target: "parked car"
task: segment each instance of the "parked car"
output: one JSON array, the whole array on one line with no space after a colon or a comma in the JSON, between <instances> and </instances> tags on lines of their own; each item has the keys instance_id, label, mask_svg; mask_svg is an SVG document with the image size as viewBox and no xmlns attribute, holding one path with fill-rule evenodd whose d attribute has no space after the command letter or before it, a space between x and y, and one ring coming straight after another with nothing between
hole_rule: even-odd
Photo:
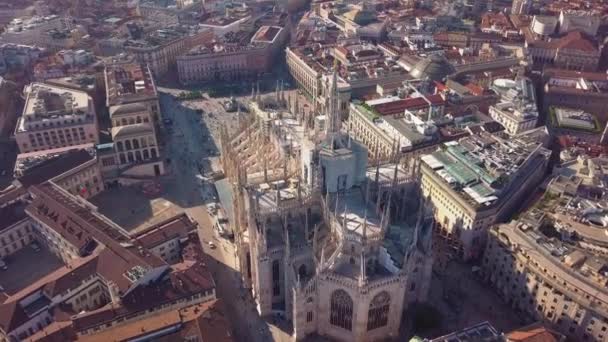
<instances>
[{"instance_id":1,"label":"parked car","mask_svg":"<svg viewBox=\"0 0 608 342\"><path fill-rule=\"evenodd\" d=\"M209 241L208 244L211 249L215 249L216 247L215 243L213 241Z\"/></svg>"},{"instance_id":2,"label":"parked car","mask_svg":"<svg viewBox=\"0 0 608 342\"><path fill-rule=\"evenodd\" d=\"M8 268L8 267L5 261L1 259L0 260L0 269L3 270L7 270Z\"/></svg>"},{"instance_id":3,"label":"parked car","mask_svg":"<svg viewBox=\"0 0 608 342\"><path fill-rule=\"evenodd\" d=\"M164 120L163 118L163 123L166 125L172 125L173 121L169 118L165 118Z\"/></svg>"},{"instance_id":4,"label":"parked car","mask_svg":"<svg viewBox=\"0 0 608 342\"><path fill-rule=\"evenodd\" d=\"M30 245L32 249L36 252L39 252L41 249L37 242L32 242Z\"/></svg>"}]
</instances>

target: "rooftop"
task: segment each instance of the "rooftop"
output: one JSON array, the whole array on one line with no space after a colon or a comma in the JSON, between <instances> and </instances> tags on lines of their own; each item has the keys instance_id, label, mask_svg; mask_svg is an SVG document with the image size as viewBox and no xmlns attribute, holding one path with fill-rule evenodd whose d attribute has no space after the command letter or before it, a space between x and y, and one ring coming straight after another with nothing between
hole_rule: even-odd
<instances>
[{"instance_id":1,"label":"rooftop","mask_svg":"<svg viewBox=\"0 0 608 342\"><path fill-rule=\"evenodd\" d=\"M32 160L26 160L23 166L21 176L17 179L22 186L27 187L34 185L41 184L46 181L54 178L85 163L94 159L93 150L80 149L74 147L66 151L54 154L52 152L48 158L35 158Z\"/></svg>"},{"instance_id":2,"label":"rooftop","mask_svg":"<svg viewBox=\"0 0 608 342\"><path fill-rule=\"evenodd\" d=\"M543 143L518 139L506 140L498 136L484 132L479 133L453 142L444 143L441 150L422 156L421 160L433 173L475 207L492 205L511 191L514 186L514 180L518 179L527 172L529 168L538 166L534 161L539 155Z\"/></svg>"},{"instance_id":3,"label":"rooftop","mask_svg":"<svg viewBox=\"0 0 608 342\"><path fill-rule=\"evenodd\" d=\"M130 49L144 49L155 48L160 46L164 46L178 40L182 39L190 34L190 30L188 27L178 26L174 26L155 30L144 34L139 39L127 39L124 43L124 47Z\"/></svg>"},{"instance_id":4,"label":"rooftop","mask_svg":"<svg viewBox=\"0 0 608 342\"><path fill-rule=\"evenodd\" d=\"M274 41L282 29L281 27L271 26L262 26L254 35L252 39L252 42L257 42L270 43L274 42Z\"/></svg>"},{"instance_id":5,"label":"rooftop","mask_svg":"<svg viewBox=\"0 0 608 342\"><path fill-rule=\"evenodd\" d=\"M555 69L549 69L544 71L544 75L546 80L546 86L545 91L551 92L555 91L560 92L566 92L574 94L595 94L605 96L608 92L608 74L604 73L581 72Z\"/></svg>"},{"instance_id":6,"label":"rooftop","mask_svg":"<svg viewBox=\"0 0 608 342\"><path fill-rule=\"evenodd\" d=\"M551 274L559 277L560 281L556 283L556 289L570 294L573 287L577 289L576 302L581 301L605 313L608 302L608 293L606 289L608 269L608 260L599 254L594 253L589 249L580 247L568 239L569 234L560 235L561 231L554 228L517 221L513 221L508 224L503 224L493 229L497 234L498 238L520 254L524 254L545 273ZM570 284L567 288L562 284Z\"/></svg>"},{"instance_id":7,"label":"rooftop","mask_svg":"<svg viewBox=\"0 0 608 342\"><path fill-rule=\"evenodd\" d=\"M503 340L501 335L490 323L486 321L477 324L449 334L439 337L430 340L429 342L461 342L469 341L500 342Z\"/></svg>"},{"instance_id":8,"label":"rooftop","mask_svg":"<svg viewBox=\"0 0 608 342\"><path fill-rule=\"evenodd\" d=\"M498 79L494 80L492 88L500 97L500 102L492 106L495 110L499 111L502 115L506 115L515 120L522 121L536 119L539 114L536 101L535 88L531 80L524 78L516 78L514 81L509 79Z\"/></svg>"},{"instance_id":9,"label":"rooftop","mask_svg":"<svg viewBox=\"0 0 608 342\"><path fill-rule=\"evenodd\" d=\"M148 67L137 63L125 62L119 62L106 65L105 73L107 102L108 106L112 106L116 105L155 99L157 98L157 90L151 73Z\"/></svg>"},{"instance_id":10,"label":"rooftop","mask_svg":"<svg viewBox=\"0 0 608 342\"><path fill-rule=\"evenodd\" d=\"M160 337L169 339L182 340L194 336L198 336L203 341L208 341L226 342L233 341L230 332L230 328L222 306L219 300L212 301L176 310L171 310L128 323L116 326L110 329L105 330L101 333L84 336L78 339L84 342L93 342L120 341L141 338L153 334L158 338ZM165 333L160 335L155 334L162 330L169 330Z\"/></svg>"},{"instance_id":11,"label":"rooftop","mask_svg":"<svg viewBox=\"0 0 608 342\"><path fill-rule=\"evenodd\" d=\"M190 232L196 230L197 225L184 212L152 226L146 228L146 229L137 231L132 237L141 243L146 248L150 249L168 240L176 238L186 238Z\"/></svg>"},{"instance_id":12,"label":"rooftop","mask_svg":"<svg viewBox=\"0 0 608 342\"><path fill-rule=\"evenodd\" d=\"M94 105L92 99L85 91L81 91L64 87L41 83L33 83L25 88L26 98L22 116L19 121L16 132L23 132L33 130L42 127L57 125L92 123L96 119L94 113Z\"/></svg>"},{"instance_id":13,"label":"rooftop","mask_svg":"<svg viewBox=\"0 0 608 342\"><path fill-rule=\"evenodd\" d=\"M81 257L91 254L99 245L103 246L103 250L100 254L99 261L107 280L114 281L122 293L126 292L137 279L127 276L128 271L136 269L148 270L166 265L162 260L143 249L138 251L138 244L130 238L125 231L110 220L98 213L88 205L81 203L78 199L49 182L29 188L35 200L26 209L27 214L43 222L54 230L77 249ZM124 246L133 246L128 249Z\"/></svg>"}]
</instances>

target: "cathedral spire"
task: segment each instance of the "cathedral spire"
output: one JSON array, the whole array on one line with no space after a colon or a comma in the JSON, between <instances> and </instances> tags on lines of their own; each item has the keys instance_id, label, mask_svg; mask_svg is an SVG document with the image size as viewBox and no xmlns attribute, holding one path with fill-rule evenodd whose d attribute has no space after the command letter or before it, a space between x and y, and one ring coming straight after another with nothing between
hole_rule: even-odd
<instances>
[{"instance_id":1,"label":"cathedral spire","mask_svg":"<svg viewBox=\"0 0 608 342\"><path fill-rule=\"evenodd\" d=\"M280 190L281 189L277 188L276 193L276 203L277 207L280 206L281 202L281 197Z\"/></svg>"},{"instance_id":2,"label":"cathedral spire","mask_svg":"<svg viewBox=\"0 0 608 342\"><path fill-rule=\"evenodd\" d=\"M319 224L315 224L315 225L313 228L313 242L312 240L313 246L313 256L316 256L317 247L318 229Z\"/></svg>"},{"instance_id":3,"label":"cathedral spire","mask_svg":"<svg viewBox=\"0 0 608 342\"><path fill-rule=\"evenodd\" d=\"M241 109L240 103L237 102L237 126L239 130L239 132L242 126Z\"/></svg>"},{"instance_id":4,"label":"cathedral spire","mask_svg":"<svg viewBox=\"0 0 608 342\"><path fill-rule=\"evenodd\" d=\"M369 184L370 183L366 182L366 191L364 201L365 208L364 211L364 219L362 231L362 243L364 249L366 242L367 221L368 211L368 206L369 188Z\"/></svg>"},{"instance_id":5,"label":"cathedral spire","mask_svg":"<svg viewBox=\"0 0 608 342\"><path fill-rule=\"evenodd\" d=\"M309 225L308 210L306 210L305 213L305 218L304 222L305 230L305 242L307 245L310 241L308 240L310 239L309 234Z\"/></svg>"},{"instance_id":6,"label":"cathedral spire","mask_svg":"<svg viewBox=\"0 0 608 342\"><path fill-rule=\"evenodd\" d=\"M377 147L375 153L374 160L375 158L376 167L375 180L376 186L378 186L379 178L380 164L379 151L379 147Z\"/></svg>"},{"instance_id":7,"label":"cathedral spire","mask_svg":"<svg viewBox=\"0 0 608 342\"><path fill-rule=\"evenodd\" d=\"M324 270L325 258L325 246L326 245L322 246L320 258L319 265L319 271L323 271Z\"/></svg>"},{"instance_id":8,"label":"cathedral spire","mask_svg":"<svg viewBox=\"0 0 608 342\"><path fill-rule=\"evenodd\" d=\"M337 102L338 102L337 71L337 66L334 66L331 81L328 87L327 91L326 124L326 136L329 138L333 138L335 134L339 133L340 127L340 119Z\"/></svg>"},{"instance_id":9,"label":"cathedral spire","mask_svg":"<svg viewBox=\"0 0 608 342\"><path fill-rule=\"evenodd\" d=\"M268 183L268 172L267 157L265 153L264 155L263 164L263 168L264 182L267 183Z\"/></svg>"},{"instance_id":10,"label":"cathedral spire","mask_svg":"<svg viewBox=\"0 0 608 342\"><path fill-rule=\"evenodd\" d=\"M360 265L359 284L360 287L364 286L367 282L366 268L365 255L364 247L363 246L360 255Z\"/></svg>"}]
</instances>

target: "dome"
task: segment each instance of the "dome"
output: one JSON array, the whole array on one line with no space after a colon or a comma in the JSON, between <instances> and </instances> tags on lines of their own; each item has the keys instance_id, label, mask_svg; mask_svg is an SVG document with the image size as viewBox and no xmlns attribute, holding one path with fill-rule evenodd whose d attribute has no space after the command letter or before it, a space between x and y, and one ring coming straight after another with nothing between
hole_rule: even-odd
<instances>
[{"instance_id":1,"label":"dome","mask_svg":"<svg viewBox=\"0 0 608 342\"><path fill-rule=\"evenodd\" d=\"M444 56L440 55L431 55L416 63L412 69L411 68L410 74L413 78L417 78L421 79L427 77L432 80L442 80L447 76L455 72L455 68L450 64Z\"/></svg>"}]
</instances>

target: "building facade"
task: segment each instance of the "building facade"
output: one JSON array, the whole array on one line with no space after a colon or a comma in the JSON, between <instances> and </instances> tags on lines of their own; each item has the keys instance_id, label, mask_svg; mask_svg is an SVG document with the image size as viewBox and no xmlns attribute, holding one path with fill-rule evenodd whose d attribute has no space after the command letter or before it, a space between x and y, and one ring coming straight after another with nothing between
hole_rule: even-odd
<instances>
[{"instance_id":1,"label":"building facade","mask_svg":"<svg viewBox=\"0 0 608 342\"><path fill-rule=\"evenodd\" d=\"M514 221L508 224L504 224L491 228L482 264L482 276L512 308L530 321L539 320L573 340L580 341L608 341L608 297L605 289L606 279L602 269L607 266L599 259L593 259L586 250L582 252L558 241L552 241L538 229L541 227L534 223Z\"/></svg>"},{"instance_id":2,"label":"building facade","mask_svg":"<svg viewBox=\"0 0 608 342\"><path fill-rule=\"evenodd\" d=\"M532 7L532 0L514 0L512 4L511 10L511 14L520 15L525 15L529 13Z\"/></svg>"},{"instance_id":3,"label":"building facade","mask_svg":"<svg viewBox=\"0 0 608 342\"><path fill-rule=\"evenodd\" d=\"M3 205L0 209L0 261L25 247L33 241L33 232L30 219L25 214L23 210L25 206L23 202L20 201L15 203L9 204L2 203Z\"/></svg>"},{"instance_id":4,"label":"building facade","mask_svg":"<svg viewBox=\"0 0 608 342\"><path fill-rule=\"evenodd\" d=\"M536 138L505 139L488 133L481 133L457 141L446 143L437 151L421 157L421 184L423 194L429 197L434 209L434 213L438 228L438 233L452 243L456 253L465 259L479 257L484 245L487 231L495 222L506 219L516 208L520 202L544 177L550 153Z\"/></svg>"},{"instance_id":5,"label":"building facade","mask_svg":"<svg viewBox=\"0 0 608 342\"><path fill-rule=\"evenodd\" d=\"M26 98L22 116L19 119L14 133L17 144L21 153L46 150L55 148L99 142L97 118L92 98L86 92L40 83L32 83L24 89Z\"/></svg>"},{"instance_id":6,"label":"building facade","mask_svg":"<svg viewBox=\"0 0 608 342\"><path fill-rule=\"evenodd\" d=\"M177 58L177 67L179 79L182 84L191 84L201 82L217 80L236 80L246 78L251 78L271 70L274 61L287 36L286 30L280 27L270 26L263 26L255 33L250 42L232 41L225 37L221 41L199 46L182 55Z\"/></svg>"},{"instance_id":7,"label":"building facade","mask_svg":"<svg viewBox=\"0 0 608 342\"><path fill-rule=\"evenodd\" d=\"M512 135L516 135L535 128L538 120L539 113L538 111L534 85L531 80L521 77L513 81L506 79L495 80L492 88L500 97L499 103L489 106L489 113L492 118L504 126L507 133Z\"/></svg>"},{"instance_id":8,"label":"building facade","mask_svg":"<svg viewBox=\"0 0 608 342\"><path fill-rule=\"evenodd\" d=\"M106 97L112 128L111 127L112 144L102 149L99 158L101 162L103 171L108 174L113 174L114 178L122 174L138 176L157 176L165 173L157 138L157 131L160 127L161 115L157 91L151 69L141 64L130 61L121 61L106 65L105 73L106 87Z\"/></svg>"}]
</instances>

